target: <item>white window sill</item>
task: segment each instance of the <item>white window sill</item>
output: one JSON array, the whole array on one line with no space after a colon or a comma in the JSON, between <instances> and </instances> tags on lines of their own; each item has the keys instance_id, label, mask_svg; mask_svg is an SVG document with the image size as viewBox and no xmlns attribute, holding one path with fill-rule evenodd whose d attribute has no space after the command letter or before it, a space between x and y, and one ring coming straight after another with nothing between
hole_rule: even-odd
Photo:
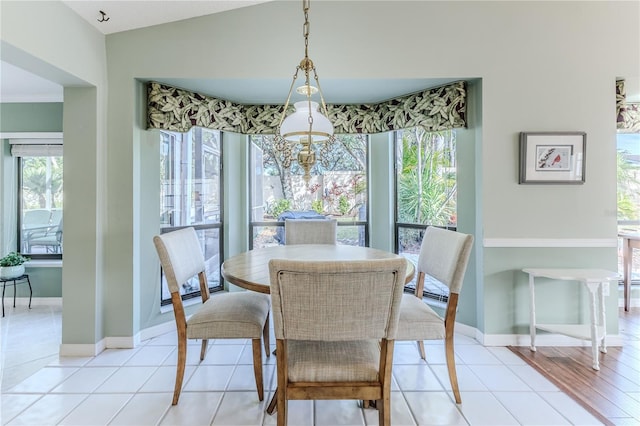
<instances>
[{"instance_id":1,"label":"white window sill","mask_svg":"<svg viewBox=\"0 0 640 426\"><path fill-rule=\"evenodd\" d=\"M30 260L24 264L26 268L62 268L63 264L63 261L58 259L50 260L52 259L41 259L37 260Z\"/></svg>"}]
</instances>

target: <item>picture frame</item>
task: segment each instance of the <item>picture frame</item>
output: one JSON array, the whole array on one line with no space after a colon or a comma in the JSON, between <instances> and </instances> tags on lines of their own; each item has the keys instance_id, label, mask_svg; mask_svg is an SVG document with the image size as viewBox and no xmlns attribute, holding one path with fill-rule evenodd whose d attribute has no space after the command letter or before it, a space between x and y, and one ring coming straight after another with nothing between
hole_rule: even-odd
<instances>
[{"instance_id":1,"label":"picture frame","mask_svg":"<svg viewBox=\"0 0 640 426\"><path fill-rule=\"evenodd\" d=\"M585 160L586 146L586 132L520 132L520 141L519 184L583 184L585 180L586 164Z\"/></svg>"}]
</instances>

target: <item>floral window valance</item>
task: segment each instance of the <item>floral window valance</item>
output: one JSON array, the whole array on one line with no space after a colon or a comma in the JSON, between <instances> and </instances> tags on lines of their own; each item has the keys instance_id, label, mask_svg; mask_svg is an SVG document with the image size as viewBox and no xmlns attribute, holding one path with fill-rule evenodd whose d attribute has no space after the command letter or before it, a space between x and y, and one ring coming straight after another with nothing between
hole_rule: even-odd
<instances>
[{"instance_id":1,"label":"floral window valance","mask_svg":"<svg viewBox=\"0 0 640 426\"><path fill-rule=\"evenodd\" d=\"M430 131L444 130L466 126L466 82L461 81L401 97L375 104L353 105L327 105L329 116L337 134L355 134L359 133L372 134L413 127L421 126ZM282 112L282 105L245 105L196 93L151 81L148 85L148 128L184 132L195 126L244 134L274 134Z\"/></svg>"},{"instance_id":2,"label":"floral window valance","mask_svg":"<svg viewBox=\"0 0 640 426\"><path fill-rule=\"evenodd\" d=\"M626 96L624 84L624 80L616 80L616 106L617 128L620 133L640 133L640 103L630 103L626 101Z\"/></svg>"}]
</instances>

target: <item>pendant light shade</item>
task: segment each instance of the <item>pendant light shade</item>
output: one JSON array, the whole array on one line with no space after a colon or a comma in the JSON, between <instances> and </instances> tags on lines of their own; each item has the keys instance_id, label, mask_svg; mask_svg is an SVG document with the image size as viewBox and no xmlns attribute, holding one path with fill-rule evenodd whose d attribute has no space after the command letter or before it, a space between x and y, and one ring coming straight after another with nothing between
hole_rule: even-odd
<instances>
[{"instance_id":1,"label":"pendant light shade","mask_svg":"<svg viewBox=\"0 0 640 426\"><path fill-rule=\"evenodd\" d=\"M311 135L312 142L319 142L328 140L333 134L334 128L328 118L319 112L319 104L316 102L300 101L294 104L295 112L285 118L281 125L280 131L283 138L288 141L295 142L299 142L301 137L307 137Z\"/></svg>"}]
</instances>

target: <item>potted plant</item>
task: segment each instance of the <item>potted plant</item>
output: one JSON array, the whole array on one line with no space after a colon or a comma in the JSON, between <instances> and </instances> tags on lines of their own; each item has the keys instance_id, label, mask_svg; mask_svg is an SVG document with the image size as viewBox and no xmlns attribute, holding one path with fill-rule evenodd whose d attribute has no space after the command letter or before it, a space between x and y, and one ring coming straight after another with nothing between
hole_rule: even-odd
<instances>
[{"instance_id":1,"label":"potted plant","mask_svg":"<svg viewBox=\"0 0 640 426\"><path fill-rule=\"evenodd\" d=\"M0 278L5 279L9 279L18 277L24 275L25 269L24 263L30 260L29 258L22 255L17 252L10 252L10 253L1 258L0 259Z\"/></svg>"}]
</instances>

